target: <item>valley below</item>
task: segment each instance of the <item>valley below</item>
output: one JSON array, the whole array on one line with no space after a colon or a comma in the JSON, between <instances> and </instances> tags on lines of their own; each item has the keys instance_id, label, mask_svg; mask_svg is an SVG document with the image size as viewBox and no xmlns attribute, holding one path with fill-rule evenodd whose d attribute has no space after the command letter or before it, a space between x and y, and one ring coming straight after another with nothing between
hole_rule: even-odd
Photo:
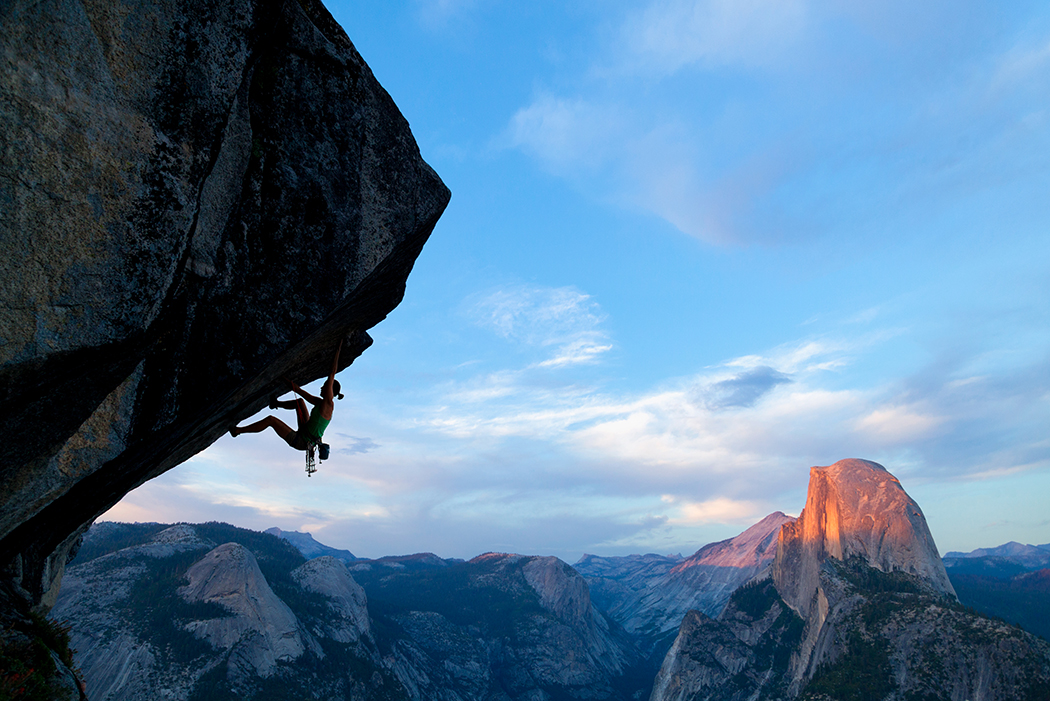
<instances>
[{"instance_id":1,"label":"valley below","mask_svg":"<svg viewBox=\"0 0 1050 701\"><path fill-rule=\"evenodd\" d=\"M412 699L483 700L610 699L1044 699L1050 688L1050 646L1040 635L1047 623L1046 546L1008 546L939 558L919 509L884 468L868 461L841 461L827 468L814 468L807 506L798 520L777 511L732 539L705 546L689 557L648 554L619 557L585 556L572 566L556 558L491 552L466 561L421 554L367 560L319 543L308 534L273 529L263 534L224 524L97 524L88 531L77 555L69 564L52 618L68 628L88 699Z\"/></svg>"}]
</instances>

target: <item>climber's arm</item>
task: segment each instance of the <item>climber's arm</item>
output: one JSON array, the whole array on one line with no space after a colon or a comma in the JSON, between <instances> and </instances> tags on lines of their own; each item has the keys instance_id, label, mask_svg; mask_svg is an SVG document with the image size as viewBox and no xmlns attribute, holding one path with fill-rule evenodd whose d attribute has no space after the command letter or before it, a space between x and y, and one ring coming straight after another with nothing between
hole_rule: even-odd
<instances>
[{"instance_id":1,"label":"climber's arm","mask_svg":"<svg viewBox=\"0 0 1050 701\"><path fill-rule=\"evenodd\" d=\"M316 406L322 403L322 399L307 392L290 380L285 377L285 382L288 384L292 391L300 396L307 401Z\"/></svg>"},{"instance_id":2,"label":"climber's arm","mask_svg":"<svg viewBox=\"0 0 1050 701\"><path fill-rule=\"evenodd\" d=\"M338 368L340 352L344 341L341 339L334 355L331 368L330 373L322 389L322 396L330 400L332 399L334 394L333 389L333 384Z\"/></svg>"}]
</instances>

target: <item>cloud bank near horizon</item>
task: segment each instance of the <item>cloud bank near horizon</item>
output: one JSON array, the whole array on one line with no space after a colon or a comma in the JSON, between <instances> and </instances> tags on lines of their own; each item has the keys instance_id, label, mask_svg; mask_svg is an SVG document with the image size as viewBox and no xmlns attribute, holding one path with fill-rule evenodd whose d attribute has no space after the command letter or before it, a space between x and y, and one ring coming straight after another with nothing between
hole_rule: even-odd
<instances>
[{"instance_id":1,"label":"cloud bank near horizon","mask_svg":"<svg viewBox=\"0 0 1050 701\"><path fill-rule=\"evenodd\" d=\"M618 391L609 376L616 374L615 340L605 327L607 317L595 299L576 289L515 285L469 297L449 319L503 340L502 352L447 371L445 379L398 398L396 411L381 386L352 388L330 435L337 455L313 481L300 479L300 457L271 435L223 439L183 467L133 493L107 518L189 520L218 511L241 523L318 531L335 544L373 556L421 549L464 558L491 549L560 554L690 550L741 530L776 509L796 513L804 498L809 466L862 456L885 464L908 488L998 477L1050 467L1050 448L1041 429L1049 424L1050 360L1023 361L1004 373L981 368L983 350L922 364L903 380L893 377L862 383L850 375L869 357L909 338L906 330L881 328L877 316L859 330L848 320L839 332L807 336L635 391ZM582 363L546 363L569 355ZM583 346L603 349L600 353L578 353Z\"/></svg>"}]
</instances>

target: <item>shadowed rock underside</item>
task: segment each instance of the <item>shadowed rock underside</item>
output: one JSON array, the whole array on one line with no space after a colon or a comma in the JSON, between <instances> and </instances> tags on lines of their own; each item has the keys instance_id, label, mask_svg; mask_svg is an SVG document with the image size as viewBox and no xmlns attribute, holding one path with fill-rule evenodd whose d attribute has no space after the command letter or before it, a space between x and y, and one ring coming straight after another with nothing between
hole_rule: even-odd
<instances>
[{"instance_id":1,"label":"shadowed rock underside","mask_svg":"<svg viewBox=\"0 0 1050 701\"><path fill-rule=\"evenodd\" d=\"M0 561L8 565L8 584L28 602L45 608L53 601L63 565L82 528L139 484L170 469L205 448L237 422L262 408L283 374L303 384L325 374L335 345L345 337L344 368L372 342L366 333L401 301L409 271L449 199L449 192L420 156L408 125L345 35L318 0L161 0L146 3L92 0L14 1L0 6L0 144L0 433Z\"/></svg>"}]
</instances>

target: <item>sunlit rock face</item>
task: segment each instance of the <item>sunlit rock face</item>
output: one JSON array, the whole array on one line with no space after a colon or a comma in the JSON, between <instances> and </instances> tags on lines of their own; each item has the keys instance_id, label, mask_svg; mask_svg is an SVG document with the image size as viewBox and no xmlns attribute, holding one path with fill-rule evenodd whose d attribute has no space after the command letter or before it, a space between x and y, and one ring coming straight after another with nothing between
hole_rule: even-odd
<instances>
[{"instance_id":1,"label":"sunlit rock face","mask_svg":"<svg viewBox=\"0 0 1050 701\"><path fill-rule=\"evenodd\" d=\"M797 521L781 528L772 573L777 589L784 600L805 619L820 602L819 577L821 565L829 557L844 560L857 555L869 565L884 572L898 571L920 577L934 591L955 597L954 592L922 512L917 503L907 495L897 479L882 466L868 460L844 459L830 466L811 468L806 506Z\"/></svg>"},{"instance_id":2,"label":"sunlit rock face","mask_svg":"<svg viewBox=\"0 0 1050 701\"><path fill-rule=\"evenodd\" d=\"M451 195L420 156L408 124L320 0L106 0L11 1L0 4L0 345L0 556L13 592L41 610L53 603L63 566L80 530L132 489L196 454L241 420L262 408L283 374L303 384L326 373L337 342L346 339L340 366L345 367L372 342L366 333L401 301L410 269Z\"/></svg>"},{"instance_id":3,"label":"sunlit rock face","mask_svg":"<svg viewBox=\"0 0 1050 701\"><path fill-rule=\"evenodd\" d=\"M1050 683L1050 644L1018 628L976 614L958 604L919 507L881 465L863 460L844 460L827 467L812 467L806 507L797 521L782 526L770 578L760 576L735 591L716 620L691 611L657 675L650 701L725 701L853 698L860 688L868 697L897 701L919 698L983 699L1005 701L1043 694Z\"/></svg>"}]
</instances>

